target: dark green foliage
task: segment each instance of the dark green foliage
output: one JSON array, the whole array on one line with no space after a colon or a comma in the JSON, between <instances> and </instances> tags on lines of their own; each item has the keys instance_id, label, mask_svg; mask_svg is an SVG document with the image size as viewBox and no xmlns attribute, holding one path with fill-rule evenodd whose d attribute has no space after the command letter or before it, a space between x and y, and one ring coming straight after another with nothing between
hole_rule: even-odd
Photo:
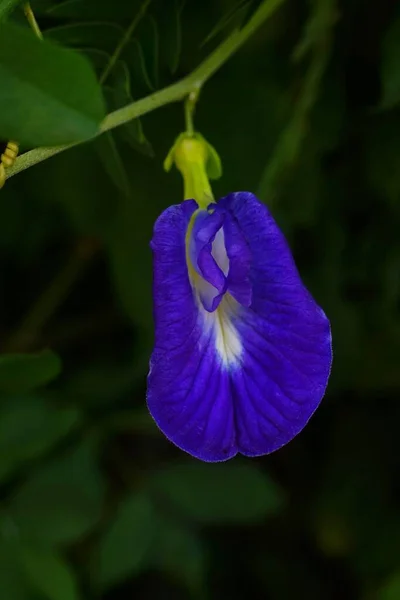
<instances>
[{"instance_id":1,"label":"dark green foliage","mask_svg":"<svg viewBox=\"0 0 400 600\"><path fill-rule=\"evenodd\" d=\"M71 143L90 138L96 135L100 121L104 115L104 105L100 90L89 63L73 52L51 45L46 41L40 42L32 33L11 25L2 25L0 40L0 82L2 89L0 108L0 134L3 139L13 139L28 145L53 145Z\"/></svg>"},{"instance_id":2,"label":"dark green foliage","mask_svg":"<svg viewBox=\"0 0 400 600\"><path fill-rule=\"evenodd\" d=\"M118 600L128 598L218 599L399 600L400 513L398 440L400 375L400 14L394 2L316 0L312 2L289 1L203 86L196 109L195 127L216 149L223 165L214 154L208 168L216 197L237 190L258 190L289 238L302 278L332 321L334 364L327 396L304 432L274 455L255 460L238 458L227 464L207 465L190 458L166 441L149 416L145 404L146 375L153 340L150 241L155 218L168 206L183 200L179 171L163 172L163 161L184 126L183 103L162 107L10 178L0 193L1 356L0 361L0 598L6 600ZM117 110L186 76L235 29L244 27L260 1L31 0L46 41L42 43L29 31L19 1L0 1L0 135L31 145L81 141L94 136L105 113Z\"/></svg>"}]
</instances>

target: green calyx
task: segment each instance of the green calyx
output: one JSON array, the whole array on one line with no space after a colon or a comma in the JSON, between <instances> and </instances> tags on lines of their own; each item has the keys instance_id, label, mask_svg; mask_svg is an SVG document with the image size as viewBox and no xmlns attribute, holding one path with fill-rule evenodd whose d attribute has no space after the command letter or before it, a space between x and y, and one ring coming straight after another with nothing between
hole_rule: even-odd
<instances>
[{"instance_id":1,"label":"green calyx","mask_svg":"<svg viewBox=\"0 0 400 600\"><path fill-rule=\"evenodd\" d=\"M186 133L179 135L164 161L164 169L169 172L173 163L181 173L184 181L184 199L195 199L200 208L206 208L214 199L209 180L218 179L222 174L222 168L219 156L213 146L207 142L201 134L197 133L190 135Z\"/></svg>"}]
</instances>

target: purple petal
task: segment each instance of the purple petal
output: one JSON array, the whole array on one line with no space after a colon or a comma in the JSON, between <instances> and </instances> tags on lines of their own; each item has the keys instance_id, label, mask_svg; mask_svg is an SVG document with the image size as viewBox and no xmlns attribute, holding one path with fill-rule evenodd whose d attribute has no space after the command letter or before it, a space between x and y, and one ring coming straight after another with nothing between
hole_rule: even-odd
<instances>
[{"instance_id":1,"label":"purple petal","mask_svg":"<svg viewBox=\"0 0 400 600\"><path fill-rule=\"evenodd\" d=\"M224 230L226 250L229 260L228 287L228 291L238 303L246 307L250 306L252 299L252 284L250 278L251 254L249 246L234 216L227 211L224 223Z\"/></svg>"},{"instance_id":2,"label":"purple petal","mask_svg":"<svg viewBox=\"0 0 400 600\"><path fill-rule=\"evenodd\" d=\"M275 450L291 440L306 424L321 400L328 380L331 362L331 340L329 322L302 284L285 239L267 209L252 194L244 192L229 195L213 206L212 219L202 216L202 223L211 227L210 232L203 228L206 243L221 244L229 259L228 290L215 312L207 312L198 298L188 274L185 243L189 220L198 206L192 200L164 211L156 223L152 245L154 255L155 343L148 383L148 406L159 427L171 441L194 456L207 461L227 460L238 452L251 456L266 454ZM222 238L219 233L217 214L223 215ZM207 253L216 258L213 246ZM222 262L217 258L215 262L220 267Z\"/></svg>"},{"instance_id":3,"label":"purple petal","mask_svg":"<svg viewBox=\"0 0 400 600\"><path fill-rule=\"evenodd\" d=\"M193 268L202 277L196 282L198 283L201 300L206 310L212 312L217 308L227 288L227 279L215 256L215 252L216 246L221 246L220 234L225 215L221 212L208 213L205 209L197 213L195 217L189 243L189 254Z\"/></svg>"},{"instance_id":4,"label":"purple petal","mask_svg":"<svg viewBox=\"0 0 400 600\"><path fill-rule=\"evenodd\" d=\"M244 192L230 195L220 201L220 205L228 211L237 221L250 249L251 257L252 302L249 309L241 309L234 322L242 343L241 368L231 371L232 391L232 401L235 407L237 445L242 454L253 456L270 453L288 442L301 431L318 406L324 394L330 372L332 356L330 327L329 322L302 283L285 239L266 207L252 194Z\"/></svg>"},{"instance_id":5,"label":"purple petal","mask_svg":"<svg viewBox=\"0 0 400 600\"><path fill-rule=\"evenodd\" d=\"M215 351L215 333L209 322L211 315L200 308L189 279L185 253L185 239L189 221L197 206L193 201L186 201L182 205L170 207L160 216L155 225L152 246L154 261L154 285L155 348L151 358L148 385L147 401L150 412L160 428L169 439L182 449L205 461L219 461L228 459L237 453L234 424L234 412L229 389L230 383L228 372L222 369Z\"/></svg>"}]
</instances>

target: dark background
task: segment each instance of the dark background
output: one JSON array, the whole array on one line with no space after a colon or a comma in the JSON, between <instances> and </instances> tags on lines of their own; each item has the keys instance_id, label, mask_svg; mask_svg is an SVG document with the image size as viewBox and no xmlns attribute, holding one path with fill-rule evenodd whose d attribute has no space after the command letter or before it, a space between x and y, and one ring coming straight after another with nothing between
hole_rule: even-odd
<instances>
[{"instance_id":1,"label":"dark background","mask_svg":"<svg viewBox=\"0 0 400 600\"><path fill-rule=\"evenodd\" d=\"M182 184L176 169L166 175L161 165L172 143L184 127L182 103L161 107L130 126L56 156L10 179L0 194L0 328L3 353L29 353L51 348L63 362L58 377L43 375L33 390L24 384L24 371L15 370L15 380L0 396L0 597L5 600L148 599L231 599L400 600L400 502L398 431L400 416L400 11L395 1L346 0L341 2L289 0L205 86L196 111L196 127L220 153L225 173L213 186L216 197L237 190L254 191L269 207L289 240L301 275L332 323L334 362L327 394L306 429L289 445L272 455L255 460L238 457L224 465L204 465L167 443L148 415L145 403L146 377L152 341L150 242L153 223L162 210L182 200ZM141 97L189 73L237 24L246 21L259 3L248 3L221 22L237 3L219 0L176 2L152 2L133 37L138 41L122 59L130 72L132 98ZM141 5L136 1L75 0L69 2L31 1L45 37L87 52L99 73L118 42L120 30L94 22L117 23L125 29ZM43 354L20 368L59 371L53 355ZM107 99L124 76L121 64L105 83ZM296 63L292 54L302 39L309 49ZM203 43L219 22L213 38ZM21 13L11 17L22 23Z\"/></svg>"}]
</instances>

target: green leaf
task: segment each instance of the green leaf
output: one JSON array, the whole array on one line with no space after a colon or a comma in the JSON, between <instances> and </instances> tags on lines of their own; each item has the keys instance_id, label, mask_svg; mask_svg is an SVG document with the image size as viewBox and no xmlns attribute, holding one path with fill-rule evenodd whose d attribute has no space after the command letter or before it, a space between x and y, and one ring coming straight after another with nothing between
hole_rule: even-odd
<instances>
[{"instance_id":1,"label":"green leaf","mask_svg":"<svg viewBox=\"0 0 400 600\"><path fill-rule=\"evenodd\" d=\"M28 391L44 385L48 383L58 376L61 370L61 362L58 356L50 350L46 350L36 354L10 354L0 356L0 393L19 393Z\"/></svg>"},{"instance_id":2,"label":"green leaf","mask_svg":"<svg viewBox=\"0 0 400 600\"><path fill-rule=\"evenodd\" d=\"M78 600L79 596L76 582L74 574L69 566L62 558L52 551L44 550L40 548L26 546L21 548L21 560L27 579L32 587L36 592L40 593L41 597L51 600Z\"/></svg>"},{"instance_id":3,"label":"green leaf","mask_svg":"<svg viewBox=\"0 0 400 600\"><path fill-rule=\"evenodd\" d=\"M377 595L377 600L399 600L400 596L400 572L392 577L379 591Z\"/></svg>"},{"instance_id":4,"label":"green leaf","mask_svg":"<svg viewBox=\"0 0 400 600\"><path fill-rule=\"evenodd\" d=\"M0 479L4 478L11 472L28 460L38 457L51 447L60 439L69 433L73 426L77 424L79 414L77 410L71 408L61 409L55 409L45 403L42 399L37 397L21 398L13 396L4 407L4 399L0 408Z\"/></svg>"},{"instance_id":5,"label":"green leaf","mask_svg":"<svg viewBox=\"0 0 400 600\"><path fill-rule=\"evenodd\" d=\"M201 44L201 46L205 45L229 27L233 29L239 25L243 19L248 9L251 2L250 0L237 0L234 6L232 6L226 11L207 36Z\"/></svg>"},{"instance_id":6,"label":"green leaf","mask_svg":"<svg viewBox=\"0 0 400 600\"><path fill-rule=\"evenodd\" d=\"M177 510L188 517L200 522L251 522L276 513L282 505L282 492L274 482L267 475L251 465L245 465L237 462L233 464L206 464L190 463L172 466L157 474L153 480L155 491L160 494Z\"/></svg>"},{"instance_id":7,"label":"green leaf","mask_svg":"<svg viewBox=\"0 0 400 600\"><path fill-rule=\"evenodd\" d=\"M207 153L208 153L206 166L207 174L210 179L215 180L219 179L222 175L222 166L220 157L215 148L209 143L201 136L198 136L203 139L207 147Z\"/></svg>"},{"instance_id":8,"label":"green leaf","mask_svg":"<svg viewBox=\"0 0 400 600\"><path fill-rule=\"evenodd\" d=\"M152 88L157 89L159 81L159 35L157 23L151 15L146 15L142 20L139 26L139 30L137 33L137 38L143 51L143 53L147 67L147 71L150 75Z\"/></svg>"},{"instance_id":9,"label":"green leaf","mask_svg":"<svg viewBox=\"0 0 400 600\"><path fill-rule=\"evenodd\" d=\"M368 127L365 131L363 147L365 155L365 177L367 182L375 192L390 203L392 207L399 207L400 193L400 173L398 167L398 158L400 150L400 142L398 134L398 130L400 126L400 115L397 110L375 115L369 122Z\"/></svg>"},{"instance_id":10,"label":"green leaf","mask_svg":"<svg viewBox=\"0 0 400 600\"><path fill-rule=\"evenodd\" d=\"M383 41L381 74L382 80L382 97L381 104L382 108L389 108L394 106L400 102L400 15L392 23Z\"/></svg>"},{"instance_id":11,"label":"green leaf","mask_svg":"<svg viewBox=\"0 0 400 600\"><path fill-rule=\"evenodd\" d=\"M40 41L24 28L6 24L1 27L0 36L0 84L3 91L0 100L0 136L6 139L16 139L21 143L28 145L51 145L66 144L81 141L95 136L105 112L104 102L95 74L88 61L78 54L65 48L61 48L47 41Z\"/></svg>"},{"instance_id":12,"label":"green leaf","mask_svg":"<svg viewBox=\"0 0 400 600\"><path fill-rule=\"evenodd\" d=\"M104 484L96 463L96 458L93 445L87 442L60 458L53 461L34 474L26 482L16 493L10 502L10 513L21 533L23 539L38 540L42 546L46 544L63 543L71 542L85 535L98 521L101 515L104 493Z\"/></svg>"},{"instance_id":13,"label":"green leaf","mask_svg":"<svg viewBox=\"0 0 400 600\"><path fill-rule=\"evenodd\" d=\"M132 572L136 572L142 568L147 553L153 541L155 533L155 516L153 506L148 496L144 494L134 494L124 499L109 527L100 541L99 550L99 562L96 566L94 575L97 579L99 587L105 589L122 580Z\"/></svg>"},{"instance_id":14,"label":"green leaf","mask_svg":"<svg viewBox=\"0 0 400 600\"><path fill-rule=\"evenodd\" d=\"M124 33L124 29L115 23L101 22L96 22L68 24L46 30L45 37L60 44L76 48L96 48L111 55L120 41Z\"/></svg>"},{"instance_id":15,"label":"green leaf","mask_svg":"<svg viewBox=\"0 0 400 600\"><path fill-rule=\"evenodd\" d=\"M12 530L12 524L5 523L3 519L0 523L2 535L0 541L0 587L2 598L9 600L32 600L32 595L22 569L19 553L19 546L12 540L7 539L8 525Z\"/></svg>"},{"instance_id":16,"label":"green leaf","mask_svg":"<svg viewBox=\"0 0 400 600\"><path fill-rule=\"evenodd\" d=\"M173 0L173 7L164 3L164 12L162 18L163 26L160 33L161 39L162 57L164 57L166 63L171 73L174 74L178 69L182 48L182 14L185 3L185 0Z\"/></svg>"},{"instance_id":17,"label":"green leaf","mask_svg":"<svg viewBox=\"0 0 400 600\"><path fill-rule=\"evenodd\" d=\"M145 93L149 91L154 91L155 88L154 83L148 69L147 63L141 43L136 38L132 38L126 45L121 55L128 65L131 71L137 87L141 84L140 90L138 89L135 94L136 96L141 95L139 92Z\"/></svg>"},{"instance_id":18,"label":"green leaf","mask_svg":"<svg viewBox=\"0 0 400 600\"><path fill-rule=\"evenodd\" d=\"M127 19L131 20L133 15L139 10L143 0L129 0L129 3L124 0L119 0L116 2L109 2L109 0L64 0L55 4L54 1L42 0L41 1L51 5L44 8L44 14L58 19L91 20L95 17L100 20L106 20L110 19L117 20L125 26Z\"/></svg>"},{"instance_id":19,"label":"green leaf","mask_svg":"<svg viewBox=\"0 0 400 600\"><path fill-rule=\"evenodd\" d=\"M200 539L193 531L179 524L165 518L158 517L157 524L157 533L148 559L149 565L165 573L172 578L188 587L194 593L198 592L203 588L205 576L205 551Z\"/></svg>"},{"instance_id":20,"label":"green leaf","mask_svg":"<svg viewBox=\"0 0 400 600\"><path fill-rule=\"evenodd\" d=\"M0 0L0 22L15 8L20 4L21 4L23 0Z\"/></svg>"}]
</instances>

